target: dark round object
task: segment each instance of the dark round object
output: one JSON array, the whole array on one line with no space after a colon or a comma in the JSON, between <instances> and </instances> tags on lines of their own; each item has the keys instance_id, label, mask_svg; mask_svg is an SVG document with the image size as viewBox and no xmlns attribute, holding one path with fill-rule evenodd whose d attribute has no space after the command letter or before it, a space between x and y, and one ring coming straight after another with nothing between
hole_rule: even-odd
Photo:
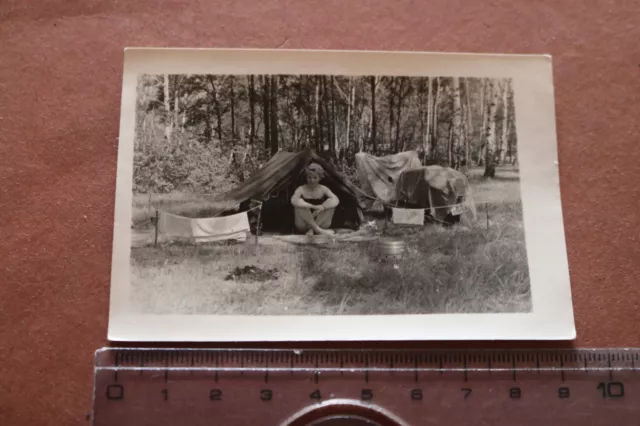
<instances>
[{"instance_id":1,"label":"dark round object","mask_svg":"<svg viewBox=\"0 0 640 426\"><path fill-rule=\"evenodd\" d=\"M347 416L337 415L323 418L308 424L308 426L381 426L380 424L369 419L357 416Z\"/></svg>"},{"instance_id":2,"label":"dark round object","mask_svg":"<svg viewBox=\"0 0 640 426\"><path fill-rule=\"evenodd\" d=\"M403 426L402 422L394 419L392 414L383 412L380 408L376 409L372 406L368 406L354 402L345 402L326 405L300 413L287 423L287 426Z\"/></svg>"}]
</instances>

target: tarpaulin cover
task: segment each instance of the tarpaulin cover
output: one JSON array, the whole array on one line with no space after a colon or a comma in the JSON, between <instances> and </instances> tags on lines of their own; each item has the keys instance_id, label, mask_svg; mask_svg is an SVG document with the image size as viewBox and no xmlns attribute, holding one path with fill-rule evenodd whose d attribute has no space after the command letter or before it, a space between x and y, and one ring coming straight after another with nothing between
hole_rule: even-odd
<instances>
[{"instance_id":1,"label":"tarpaulin cover","mask_svg":"<svg viewBox=\"0 0 640 426\"><path fill-rule=\"evenodd\" d=\"M464 207L465 211L475 218L476 211L467 177L461 172L451 168L435 165L405 170L398 179L396 189L396 197L398 202L422 208L428 208L432 216L441 220L453 211L453 206Z\"/></svg>"},{"instance_id":2,"label":"tarpaulin cover","mask_svg":"<svg viewBox=\"0 0 640 426\"><path fill-rule=\"evenodd\" d=\"M358 177L362 191L369 196L387 202L391 202L395 200L396 192L396 184L398 179L402 172L414 168L420 168L422 165L416 151L407 151L387 156L378 157L362 152L356 154L355 158ZM363 202L368 209L374 204L374 200L368 199Z\"/></svg>"}]
</instances>

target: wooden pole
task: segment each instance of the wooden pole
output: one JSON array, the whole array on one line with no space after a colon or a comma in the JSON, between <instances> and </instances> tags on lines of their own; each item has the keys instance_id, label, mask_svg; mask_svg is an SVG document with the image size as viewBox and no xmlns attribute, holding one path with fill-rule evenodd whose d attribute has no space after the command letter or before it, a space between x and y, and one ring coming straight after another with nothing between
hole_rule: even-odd
<instances>
[{"instance_id":1,"label":"wooden pole","mask_svg":"<svg viewBox=\"0 0 640 426\"><path fill-rule=\"evenodd\" d=\"M261 206L260 204L258 218L256 229L256 236L255 241L256 247L258 244L259 236L261 221L262 204Z\"/></svg>"},{"instance_id":2,"label":"wooden pole","mask_svg":"<svg viewBox=\"0 0 640 426\"><path fill-rule=\"evenodd\" d=\"M386 235L387 230L388 226L388 216L391 211L388 207L383 204L383 206L384 222L382 235Z\"/></svg>"},{"instance_id":3,"label":"wooden pole","mask_svg":"<svg viewBox=\"0 0 640 426\"><path fill-rule=\"evenodd\" d=\"M158 236L158 229L159 213L157 209L156 208L155 214L155 218L154 222L155 228L154 247L157 246Z\"/></svg>"},{"instance_id":4,"label":"wooden pole","mask_svg":"<svg viewBox=\"0 0 640 426\"><path fill-rule=\"evenodd\" d=\"M487 230L489 229L489 216L488 203L485 203L486 216L486 220Z\"/></svg>"}]
</instances>

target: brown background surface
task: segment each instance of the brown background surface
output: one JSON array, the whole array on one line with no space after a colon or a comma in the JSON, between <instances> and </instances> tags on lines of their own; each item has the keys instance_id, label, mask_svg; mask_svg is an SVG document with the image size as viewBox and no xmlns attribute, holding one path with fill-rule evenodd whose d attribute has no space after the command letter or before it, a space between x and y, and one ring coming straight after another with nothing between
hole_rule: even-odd
<instances>
[{"instance_id":1,"label":"brown background surface","mask_svg":"<svg viewBox=\"0 0 640 426\"><path fill-rule=\"evenodd\" d=\"M561 184L578 337L574 344L580 347L640 346L640 286L637 281L639 207L640 127L640 6L636 0L492 1L437 0L420 2L407 0L352 2L332 0L314 1L188 1L0 0L0 425L58 425L85 424L91 401L93 351L107 344L106 337L123 47L127 46L303 48L402 50L553 54L554 61ZM508 346L533 346L527 342L516 342Z\"/></svg>"}]
</instances>

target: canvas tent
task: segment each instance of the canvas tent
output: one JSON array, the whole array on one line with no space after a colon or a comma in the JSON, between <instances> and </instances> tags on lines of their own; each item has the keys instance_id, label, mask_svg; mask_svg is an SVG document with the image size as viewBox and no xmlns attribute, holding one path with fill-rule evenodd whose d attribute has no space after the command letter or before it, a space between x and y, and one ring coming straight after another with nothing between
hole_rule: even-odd
<instances>
[{"instance_id":1,"label":"canvas tent","mask_svg":"<svg viewBox=\"0 0 640 426\"><path fill-rule=\"evenodd\" d=\"M464 174L454 169L437 165L433 165L404 170L397 180L396 189L396 203L400 206L419 208L425 208L431 216L440 221L449 221L452 216L462 216L470 222L476 218L476 210L468 180Z\"/></svg>"},{"instance_id":2,"label":"canvas tent","mask_svg":"<svg viewBox=\"0 0 640 426\"><path fill-rule=\"evenodd\" d=\"M308 148L302 151L295 153L283 151L278 152L259 170L250 178L237 187L221 196L218 201L228 203L235 203L240 205L240 210L249 210L252 200L263 202L260 217L261 229L268 232L291 233L295 231L294 224L293 207L290 200L296 188L306 182L304 172L306 167L313 162L321 165L325 171L325 178L320 182L334 192L340 201L333 218L331 228L339 228L358 229L362 221L362 206L359 201L356 194L357 189L340 175L329 163Z\"/></svg>"},{"instance_id":3,"label":"canvas tent","mask_svg":"<svg viewBox=\"0 0 640 426\"><path fill-rule=\"evenodd\" d=\"M362 152L356 154L355 159L359 182L362 190L369 198L364 197L362 202L367 209L371 209L375 204L374 199L380 200L386 203L390 203L394 201L396 197L396 183L401 174L406 170L422 167L417 151L407 151L387 156L378 157Z\"/></svg>"},{"instance_id":4,"label":"canvas tent","mask_svg":"<svg viewBox=\"0 0 640 426\"><path fill-rule=\"evenodd\" d=\"M422 166L417 151L407 151L382 157L378 157L365 153L356 153L356 165L361 188L368 198L363 201L368 210L375 205L374 199L380 200L388 206L392 205L400 207L427 209L427 214L440 221L448 221L453 216L459 216L459 211L462 207L469 222L475 218L476 212L468 180L464 174L454 169L437 165Z\"/></svg>"}]
</instances>

